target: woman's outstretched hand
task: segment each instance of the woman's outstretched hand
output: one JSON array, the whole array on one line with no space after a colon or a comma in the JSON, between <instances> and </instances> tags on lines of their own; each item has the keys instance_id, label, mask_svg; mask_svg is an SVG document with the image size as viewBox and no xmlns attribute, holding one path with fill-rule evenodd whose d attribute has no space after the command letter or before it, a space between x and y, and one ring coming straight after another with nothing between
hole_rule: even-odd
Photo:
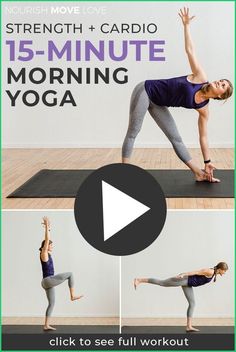
<instances>
[{"instance_id":1,"label":"woman's outstretched hand","mask_svg":"<svg viewBox=\"0 0 236 352\"><path fill-rule=\"evenodd\" d=\"M42 225L46 227L45 228L49 229L50 227L50 223L49 218L45 216L46 217L43 217L42 221Z\"/></svg>"},{"instance_id":2,"label":"woman's outstretched hand","mask_svg":"<svg viewBox=\"0 0 236 352\"><path fill-rule=\"evenodd\" d=\"M178 13L182 21L183 25L187 25L190 24L190 23L193 19L195 16L190 16L189 12L189 8L184 7L182 10L181 8L179 13Z\"/></svg>"},{"instance_id":3,"label":"woman's outstretched hand","mask_svg":"<svg viewBox=\"0 0 236 352\"><path fill-rule=\"evenodd\" d=\"M205 164L205 168L204 170L207 175L208 175L209 179L209 180L211 183L214 175L213 174L214 170L216 170L215 166L211 163L207 163L209 164Z\"/></svg>"},{"instance_id":4,"label":"woman's outstretched hand","mask_svg":"<svg viewBox=\"0 0 236 352\"><path fill-rule=\"evenodd\" d=\"M180 273L182 274L177 275L176 278L181 279L185 278L185 274L184 273Z\"/></svg>"}]
</instances>

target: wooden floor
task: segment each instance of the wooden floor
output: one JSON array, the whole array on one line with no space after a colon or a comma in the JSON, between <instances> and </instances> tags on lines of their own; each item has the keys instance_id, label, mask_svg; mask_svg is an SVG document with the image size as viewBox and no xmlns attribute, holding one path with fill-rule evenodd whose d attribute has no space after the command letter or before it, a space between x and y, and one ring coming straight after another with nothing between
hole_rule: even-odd
<instances>
[{"instance_id":1,"label":"wooden floor","mask_svg":"<svg viewBox=\"0 0 236 352\"><path fill-rule=\"evenodd\" d=\"M8 195L37 172L42 169L93 169L112 163L120 162L120 149L59 149L4 149L2 153L3 174L2 185L2 205L3 209L74 209L74 199L68 198L62 199L58 198L24 199L7 199L6 196ZM188 169L176 156L172 149L158 149L136 149L133 154L132 163L145 169ZM167 200L168 209L232 209L234 206L234 200L225 198L196 198L172 198ZM215 166L220 169L234 169L234 149L211 149L211 158L214 162ZM199 149L191 149L192 158L197 161L200 167L203 167L202 156Z\"/></svg>"},{"instance_id":2,"label":"wooden floor","mask_svg":"<svg viewBox=\"0 0 236 352\"><path fill-rule=\"evenodd\" d=\"M90 317L92 318L84 317L53 317L53 324L60 325L119 325L119 317ZM121 325L142 326L183 326L187 323L185 318L123 318L121 321ZM44 317L2 317L2 325L37 325L42 324ZM234 318L194 318L194 324L200 326L234 326Z\"/></svg>"},{"instance_id":3,"label":"wooden floor","mask_svg":"<svg viewBox=\"0 0 236 352\"><path fill-rule=\"evenodd\" d=\"M186 322L186 318L123 318L122 321L122 326L185 326ZM194 318L193 320L193 324L197 326L234 326L234 318Z\"/></svg>"},{"instance_id":4,"label":"wooden floor","mask_svg":"<svg viewBox=\"0 0 236 352\"><path fill-rule=\"evenodd\" d=\"M53 324L58 325L119 325L119 317L53 317L52 320ZM44 317L2 317L2 324L5 325L38 325L43 323L44 319Z\"/></svg>"}]
</instances>

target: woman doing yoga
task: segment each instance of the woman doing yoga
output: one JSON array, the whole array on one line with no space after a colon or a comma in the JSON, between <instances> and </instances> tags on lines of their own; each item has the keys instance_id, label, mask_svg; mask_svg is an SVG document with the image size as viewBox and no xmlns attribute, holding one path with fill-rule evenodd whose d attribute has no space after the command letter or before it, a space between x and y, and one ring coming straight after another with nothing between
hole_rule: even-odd
<instances>
[{"instance_id":1,"label":"woman doing yoga","mask_svg":"<svg viewBox=\"0 0 236 352\"><path fill-rule=\"evenodd\" d=\"M46 312L44 328L45 331L52 330L56 330L54 327L50 326L49 321L54 307L55 301L55 286L59 285L68 279L68 284L70 293L70 297L72 301L78 300L84 296L76 296L74 292L74 280L72 272L67 272L54 275L54 267L52 258L51 254L52 250L52 242L50 239L50 223L48 218L44 216L42 224L45 228L45 238L41 245L40 249L40 259L42 267L43 276L42 283L41 283L46 293L48 301L48 306Z\"/></svg>"},{"instance_id":2,"label":"woman doing yoga","mask_svg":"<svg viewBox=\"0 0 236 352\"><path fill-rule=\"evenodd\" d=\"M169 79L147 80L138 84L135 88L131 96L129 126L122 148L122 163L128 163L132 152L135 139L141 129L144 117L148 110L154 120L170 141L177 155L191 170L194 174L197 181L219 182L219 180L213 177L213 171L216 169L211 161L207 132L207 124L209 117L209 99L226 100L232 95L233 87L230 81L226 79L222 79L209 83L207 80L207 76L197 59L194 48L190 32L190 24L195 16L190 16L188 8L184 8L179 14L183 24L184 30L185 50L188 58L192 73L184 76ZM183 107L189 109L195 109L198 113L198 128L200 145L204 161L204 170L198 167L192 159L179 134L177 127L168 107Z\"/></svg>"},{"instance_id":3,"label":"woman doing yoga","mask_svg":"<svg viewBox=\"0 0 236 352\"><path fill-rule=\"evenodd\" d=\"M200 331L192 326L192 319L195 303L193 287L201 286L210 282L214 278L215 283L217 275L223 276L228 269L228 265L224 262L220 262L213 268L209 268L196 271L179 274L178 276L174 277L164 280L149 278L136 278L134 281L134 286L137 290L138 285L142 283L146 283L153 284L165 287L177 287L181 286L189 305L187 311L187 322L186 331L191 332Z\"/></svg>"}]
</instances>

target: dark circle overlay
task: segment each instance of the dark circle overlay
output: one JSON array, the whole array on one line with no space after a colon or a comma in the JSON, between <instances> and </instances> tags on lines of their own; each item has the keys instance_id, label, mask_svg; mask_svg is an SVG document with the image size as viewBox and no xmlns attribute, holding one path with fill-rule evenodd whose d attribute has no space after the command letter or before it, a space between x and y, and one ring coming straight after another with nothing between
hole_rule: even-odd
<instances>
[{"instance_id":1,"label":"dark circle overlay","mask_svg":"<svg viewBox=\"0 0 236 352\"><path fill-rule=\"evenodd\" d=\"M150 173L134 165L118 163L107 165L96 170L89 175L80 187L77 193L74 206L74 212L76 223L80 232L84 238L91 246L104 253L120 256L129 255L139 252L149 246L160 234L164 225L166 217L166 202L164 194L160 186ZM148 211L105 241L104 242L103 225L102 190L102 180L150 208ZM119 218L119 213L115 215Z\"/></svg>"}]
</instances>

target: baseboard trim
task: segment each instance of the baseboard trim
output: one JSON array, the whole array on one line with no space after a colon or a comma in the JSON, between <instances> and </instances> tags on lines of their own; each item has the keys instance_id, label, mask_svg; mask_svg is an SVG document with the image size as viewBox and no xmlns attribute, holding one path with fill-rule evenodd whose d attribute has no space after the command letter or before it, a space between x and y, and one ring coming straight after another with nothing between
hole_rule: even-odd
<instances>
[{"instance_id":1,"label":"baseboard trim","mask_svg":"<svg viewBox=\"0 0 236 352\"><path fill-rule=\"evenodd\" d=\"M41 148L46 149L46 148L51 149L70 149L74 148L87 149L106 149L121 148L121 144L82 144L84 143L78 144L50 144L44 143L46 144L3 144L2 148L5 149L37 149ZM168 149L174 149L168 144L138 144L138 142L135 146L135 150L137 148L149 149L147 148ZM225 149L234 148L234 143L218 143L214 144L214 143L209 147L214 148ZM198 144L186 144L186 147L189 148L199 149L200 148Z\"/></svg>"}]
</instances>

